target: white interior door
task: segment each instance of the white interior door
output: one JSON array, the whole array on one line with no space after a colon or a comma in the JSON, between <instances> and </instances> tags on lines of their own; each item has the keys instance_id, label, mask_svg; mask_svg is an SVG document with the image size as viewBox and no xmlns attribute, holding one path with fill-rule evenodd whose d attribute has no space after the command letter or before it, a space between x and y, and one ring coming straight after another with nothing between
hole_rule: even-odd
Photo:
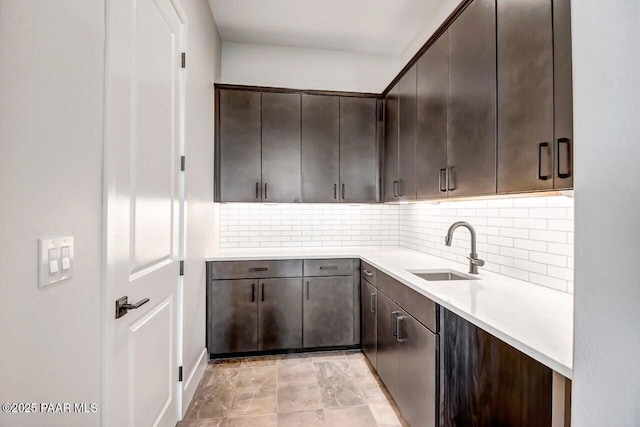
<instances>
[{"instance_id":1,"label":"white interior door","mask_svg":"<svg viewBox=\"0 0 640 427\"><path fill-rule=\"evenodd\" d=\"M179 416L180 402L178 376L179 254L180 232L180 157L183 147L183 77L181 55L184 48L184 24L173 0L112 0L108 2L105 143L105 247L104 376L103 426L174 426ZM116 319L116 300L125 296L130 304L149 298L147 303Z\"/></svg>"}]
</instances>

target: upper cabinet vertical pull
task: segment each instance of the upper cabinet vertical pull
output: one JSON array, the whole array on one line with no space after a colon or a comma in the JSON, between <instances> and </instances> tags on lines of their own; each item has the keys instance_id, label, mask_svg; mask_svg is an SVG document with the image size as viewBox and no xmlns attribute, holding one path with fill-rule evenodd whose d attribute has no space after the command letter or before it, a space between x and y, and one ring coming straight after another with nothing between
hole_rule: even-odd
<instances>
[{"instance_id":1,"label":"upper cabinet vertical pull","mask_svg":"<svg viewBox=\"0 0 640 427\"><path fill-rule=\"evenodd\" d=\"M258 182L256 182L255 191L255 198L258 199L259 199L260 183Z\"/></svg>"},{"instance_id":2,"label":"upper cabinet vertical pull","mask_svg":"<svg viewBox=\"0 0 640 427\"><path fill-rule=\"evenodd\" d=\"M447 167L446 170L446 185L447 191L453 191L456 189L455 182L455 176L452 176L452 172L454 171L454 167Z\"/></svg>"},{"instance_id":3,"label":"upper cabinet vertical pull","mask_svg":"<svg viewBox=\"0 0 640 427\"><path fill-rule=\"evenodd\" d=\"M538 144L538 158L537 179L540 180L546 180L550 177L546 175L542 175L542 149L549 146L548 142L543 142Z\"/></svg>"},{"instance_id":4,"label":"upper cabinet vertical pull","mask_svg":"<svg viewBox=\"0 0 640 427\"><path fill-rule=\"evenodd\" d=\"M268 195L267 190L267 184L265 181L264 188L264 199L267 199Z\"/></svg>"},{"instance_id":5,"label":"upper cabinet vertical pull","mask_svg":"<svg viewBox=\"0 0 640 427\"><path fill-rule=\"evenodd\" d=\"M559 138L557 141L557 155L556 159L557 165L557 176L560 178L569 178L571 175L571 161L570 140L567 138ZM561 145L565 143L567 148L566 165L566 172L561 172L562 167L561 166Z\"/></svg>"},{"instance_id":6,"label":"upper cabinet vertical pull","mask_svg":"<svg viewBox=\"0 0 640 427\"><path fill-rule=\"evenodd\" d=\"M306 283L306 299L309 300L310 298L310 283L308 280Z\"/></svg>"},{"instance_id":7,"label":"upper cabinet vertical pull","mask_svg":"<svg viewBox=\"0 0 640 427\"><path fill-rule=\"evenodd\" d=\"M344 201L345 197L345 186L344 182L341 186L341 197Z\"/></svg>"},{"instance_id":8,"label":"upper cabinet vertical pull","mask_svg":"<svg viewBox=\"0 0 640 427\"><path fill-rule=\"evenodd\" d=\"M334 186L334 200L337 200L337 183L335 183Z\"/></svg>"},{"instance_id":9,"label":"upper cabinet vertical pull","mask_svg":"<svg viewBox=\"0 0 640 427\"><path fill-rule=\"evenodd\" d=\"M446 185L444 188L443 186L443 182L446 182L447 169L445 168L439 170L439 191L442 192L447 192L447 190Z\"/></svg>"},{"instance_id":10,"label":"upper cabinet vertical pull","mask_svg":"<svg viewBox=\"0 0 640 427\"><path fill-rule=\"evenodd\" d=\"M394 198L398 197L397 192L397 181L394 180L393 183L393 196Z\"/></svg>"}]
</instances>

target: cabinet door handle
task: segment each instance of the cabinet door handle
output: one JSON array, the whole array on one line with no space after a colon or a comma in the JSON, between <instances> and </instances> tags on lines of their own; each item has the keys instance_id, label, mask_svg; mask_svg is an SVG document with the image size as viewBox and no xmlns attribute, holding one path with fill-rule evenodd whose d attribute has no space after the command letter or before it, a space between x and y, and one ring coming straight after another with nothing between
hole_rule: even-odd
<instances>
[{"instance_id":1,"label":"cabinet door handle","mask_svg":"<svg viewBox=\"0 0 640 427\"><path fill-rule=\"evenodd\" d=\"M252 287L251 302L255 302L255 283L254 283L251 285Z\"/></svg>"},{"instance_id":2,"label":"cabinet door handle","mask_svg":"<svg viewBox=\"0 0 640 427\"><path fill-rule=\"evenodd\" d=\"M395 311L391 312L391 323L392 333L394 337L397 337L397 323L396 321L399 313L398 311Z\"/></svg>"},{"instance_id":3,"label":"cabinet door handle","mask_svg":"<svg viewBox=\"0 0 640 427\"><path fill-rule=\"evenodd\" d=\"M453 191L457 188L455 188L455 182L453 178L452 180L452 173L454 169L454 167L447 167L446 170L446 185L447 191Z\"/></svg>"},{"instance_id":4,"label":"cabinet door handle","mask_svg":"<svg viewBox=\"0 0 640 427\"><path fill-rule=\"evenodd\" d=\"M560 178L567 178L571 176L570 159L570 142L568 138L559 138L557 141L557 156L556 160L557 164L557 176ZM562 144L566 144L567 148L567 171L564 173L561 172L561 150L560 148Z\"/></svg>"},{"instance_id":5,"label":"cabinet door handle","mask_svg":"<svg viewBox=\"0 0 640 427\"><path fill-rule=\"evenodd\" d=\"M341 186L341 197L344 201L345 197L345 186L344 182Z\"/></svg>"},{"instance_id":6,"label":"cabinet door handle","mask_svg":"<svg viewBox=\"0 0 640 427\"><path fill-rule=\"evenodd\" d=\"M260 186L259 182L256 182L255 193L255 198L258 199L259 199L259 194Z\"/></svg>"},{"instance_id":7,"label":"cabinet door handle","mask_svg":"<svg viewBox=\"0 0 640 427\"><path fill-rule=\"evenodd\" d=\"M442 192L447 192L447 188L446 185L443 189L443 182L446 182L447 170L448 169L444 168L439 170L439 191ZM444 179L443 177L444 175Z\"/></svg>"},{"instance_id":8,"label":"cabinet door handle","mask_svg":"<svg viewBox=\"0 0 640 427\"><path fill-rule=\"evenodd\" d=\"M337 184L338 183L334 184L334 200L337 200Z\"/></svg>"},{"instance_id":9,"label":"cabinet door handle","mask_svg":"<svg viewBox=\"0 0 640 427\"><path fill-rule=\"evenodd\" d=\"M405 320L405 316L398 316L396 320L396 340L401 343L405 341L405 338L401 337L401 332L400 334L401 329L400 324L401 326L401 321Z\"/></svg>"},{"instance_id":10,"label":"cabinet door handle","mask_svg":"<svg viewBox=\"0 0 640 427\"><path fill-rule=\"evenodd\" d=\"M369 277L373 277L374 273L370 271L365 269L364 271L363 269L364 274Z\"/></svg>"},{"instance_id":11,"label":"cabinet door handle","mask_svg":"<svg viewBox=\"0 0 640 427\"><path fill-rule=\"evenodd\" d=\"M396 180L397 181L393 181L393 197L396 198L398 197L397 189L397 185L398 181Z\"/></svg>"},{"instance_id":12,"label":"cabinet door handle","mask_svg":"<svg viewBox=\"0 0 640 427\"><path fill-rule=\"evenodd\" d=\"M538 144L538 158L537 179L540 180L546 180L550 177L542 174L542 149L549 146L548 142L543 142Z\"/></svg>"},{"instance_id":13,"label":"cabinet door handle","mask_svg":"<svg viewBox=\"0 0 640 427\"><path fill-rule=\"evenodd\" d=\"M263 282L261 285L261 301L264 301L265 299L265 285Z\"/></svg>"},{"instance_id":14,"label":"cabinet door handle","mask_svg":"<svg viewBox=\"0 0 640 427\"><path fill-rule=\"evenodd\" d=\"M375 300L376 294L374 293L370 293L370 311L371 313L375 313L376 312L375 307Z\"/></svg>"},{"instance_id":15,"label":"cabinet door handle","mask_svg":"<svg viewBox=\"0 0 640 427\"><path fill-rule=\"evenodd\" d=\"M308 280L306 283L306 299L309 300L310 298L310 283Z\"/></svg>"}]
</instances>

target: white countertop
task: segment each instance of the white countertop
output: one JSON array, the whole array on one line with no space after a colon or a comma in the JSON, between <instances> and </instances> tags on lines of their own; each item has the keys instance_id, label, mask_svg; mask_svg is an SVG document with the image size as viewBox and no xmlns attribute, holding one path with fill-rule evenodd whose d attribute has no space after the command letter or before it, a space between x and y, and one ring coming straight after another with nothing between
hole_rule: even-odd
<instances>
[{"instance_id":1,"label":"white countertop","mask_svg":"<svg viewBox=\"0 0 640 427\"><path fill-rule=\"evenodd\" d=\"M359 258L474 324L568 378L572 378L573 344L573 295L554 290L480 269L478 280L437 282L424 280L406 271L449 268L465 274L469 266L401 247L387 247L274 248L224 249L204 259L208 261L274 259L345 258Z\"/></svg>"}]
</instances>

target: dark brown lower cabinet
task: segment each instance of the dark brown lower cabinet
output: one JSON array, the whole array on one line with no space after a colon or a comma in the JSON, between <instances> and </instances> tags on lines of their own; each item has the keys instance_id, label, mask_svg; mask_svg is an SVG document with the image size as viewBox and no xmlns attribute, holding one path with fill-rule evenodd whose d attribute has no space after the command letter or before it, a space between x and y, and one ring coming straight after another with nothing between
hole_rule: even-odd
<instances>
[{"instance_id":1,"label":"dark brown lower cabinet","mask_svg":"<svg viewBox=\"0 0 640 427\"><path fill-rule=\"evenodd\" d=\"M300 320L302 313L302 278L278 278L276 279L260 279L260 293L258 325L258 350L294 349L302 346L302 326Z\"/></svg>"},{"instance_id":2,"label":"dark brown lower cabinet","mask_svg":"<svg viewBox=\"0 0 640 427\"><path fill-rule=\"evenodd\" d=\"M213 280L209 281L207 293L209 301L215 301L215 309L207 309L207 329L208 335L207 346L210 353L219 354L256 351L258 347L257 343L258 339L257 327L258 323L257 291L258 281L254 278L244 280Z\"/></svg>"},{"instance_id":3,"label":"dark brown lower cabinet","mask_svg":"<svg viewBox=\"0 0 640 427\"><path fill-rule=\"evenodd\" d=\"M377 317L377 289L372 285L363 279L361 282L361 302L362 324L362 347L364 353L373 367L376 368L377 338Z\"/></svg>"},{"instance_id":4,"label":"dark brown lower cabinet","mask_svg":"<svg viewBox=\"0 0 640 427\"><path fill-rule=\"evenodd\" d=\"M479 328L440 306L440 426L453 426L477 427L484 426L499 427L503 426L536 427L551 426L552 416L552 370Z\"/></svg>"},{"instance_id":5,"label":"dark brown lower cabinet","mask_svg":"<svg viewBox=\"0 0 640 427\"><path fill-rule=\"evenodd\" d=\"M404 417L412 427L434 427L436 423L436 408L437 336L407 313L385 295L378 291L377 340L377 372L398 405Z\"/></svg>"},{"instance_id":6,"label":"dark brown lower cabinet","mask_svg":"<svg viewBox=\"0 0 640 427\"><path fill-rule=\"evenodd\" d=\"M354 344L354 291L353 276L338 276L336 277L319 277L305 278L304 283L303 312L303 324L304 348L345 346Z\"/></svg>"}]
</instances>

